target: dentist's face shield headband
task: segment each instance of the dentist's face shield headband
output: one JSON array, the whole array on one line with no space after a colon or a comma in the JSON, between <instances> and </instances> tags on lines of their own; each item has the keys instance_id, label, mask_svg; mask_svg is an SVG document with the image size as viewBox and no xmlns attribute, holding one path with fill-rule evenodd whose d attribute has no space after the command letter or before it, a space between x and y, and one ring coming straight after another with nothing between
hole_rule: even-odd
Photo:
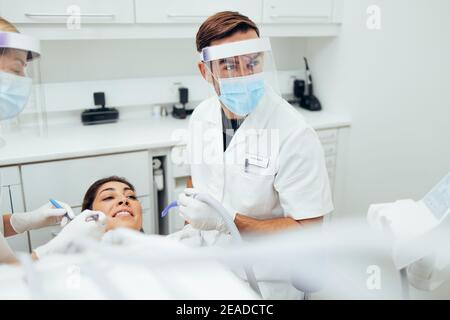
<instances>
[{"instance_id":1,"label":"dentist's face shield headband","mask_svg":"<svg viewBox=\"0 0 450 320\"><path fill-rule=\"evenodd\" d=\"M266 38L253 39L223 44L204 48L200 54L200 59L204 64L207 71L207 79L212 85L221 102L228 110L241 117L245 116L252 112L261 102L269 87L278 93L278 89L275 64L273 60L270 41Z\"/></svg>"},{"instance_id":2,"label":"dentist's face shield headband","mask_svg":"<svg viewBox=\"0 0 450 320\"><path fill-rule=\"evenodd\" d=\"M39 65L38 60L40 56L40 46L38 40L28 36L12 32L4 32L0 31L0 121L12 119L18 116L28 104L32 104L29 111L37 111L31 109L37 109L36 105L37 101L33 91L34 86L39 78Z\"/></svg>"}]
</instances>

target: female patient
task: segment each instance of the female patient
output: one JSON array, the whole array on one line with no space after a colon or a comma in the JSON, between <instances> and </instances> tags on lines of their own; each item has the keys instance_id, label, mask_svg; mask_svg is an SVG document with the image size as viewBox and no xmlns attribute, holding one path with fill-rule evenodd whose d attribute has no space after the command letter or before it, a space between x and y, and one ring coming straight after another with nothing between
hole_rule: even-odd
<instances>
[{"instance_id":1,"label":"female patient","mask_svg":"<svg viewBox=\"0 0 450 320\"><path fill-rule=\"evenodd\" d=\"M133 185L125 179L117 176L112 176L98 180L91 185L85 194L82 205L82 211L87 209L95 211L101 211L109 218L106 227L106 231L119 227L129 228L142 231L142 206L136 196L135 189Z\"/></svg>"},{"instance_id":2,"label":"female patient","mask_svg":"<svg viewBox=\"0 0 450 320\"><path fill-rule=\"evenodd\" d=\"M82 212L71 222L52 240L34 250L32 256L35 260L50 254L65 252L75 238L83 235L93 238L100 239L104 233L115 228L122 227L137 230L142 232L142 207L135 194L135 190L133 185L123 178L115 176L110 177L98 180L91 185L85 194L82 206ZM95 215L99 216L97 222L87 224L88 219Z\"/></svg>"},{"instance_id":3,"label":"female patient","mask_svg":"<svg viewBox=\"0 0 450 320\"><path fill-rule=\"evenodd\" d=\"M125 179L117 176L112 176L95 181L88 189L84 197L82 205L82 213L80 214L61 231L59 235L46 244L36 248L33 254L33 259L38 259L46 255L51 254L65 252L67 248L75 237L79 237L80 231L86 236L100 240L104 233L119 227L130 229L143 232L142 227L142 207L136 196L135 189L133 185ZM172 240L183 241L190 246L199 246L201 242L199 239L200 232L187 225L182 231L174 233L169 236ZM92 230L87 229L83 218L100 213L104 216L95 224L88 224Z\"/></svg>"}]
</instances>

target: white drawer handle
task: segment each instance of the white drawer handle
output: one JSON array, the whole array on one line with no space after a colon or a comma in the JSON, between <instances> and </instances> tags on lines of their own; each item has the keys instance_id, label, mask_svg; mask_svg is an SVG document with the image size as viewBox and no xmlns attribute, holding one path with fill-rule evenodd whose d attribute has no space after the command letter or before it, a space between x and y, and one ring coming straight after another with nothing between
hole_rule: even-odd
<instances>
[{"instance_id":1,"label":"white drawer handle","mask_svg":"<svg viewBox=\"0 0 450 320\"><path fill-rule=\"evenodd\" d=\"M268 17L275 19L292 18L303 18L310 19L325 18L329 18L329 15L311 15L305 16L307 15L279 15L273 14Z\"/></svg>"},{"instance_id":2,"label":"white drawer handle","mask_svg":"<svg viewBox=\"0 0 450 320\"><path fill-rule=\"evenodd\" d=\"M77 16L81 17L92 18L114 18L116 14L81 14L77 15L73 14L61 14L43 13L25 13L25 16L30 17L59 17L64 18Z\"/></svg>"},{"instance_id":3,"label":"white drawer handle","mask_svg":"<svg viewBox=\"0 0 450 320\"><path fill-rule=\"evenodd\" d=\"M329 140L336 139L336 134L332 133L334 134L323 135L319 135L319 139L322 140Z\"/></svg>"},{"instance_id":4,"label":"white drawer handle","mask_svg":"<svg viewBox=\"0 0 450 320\"><path fill-rule=\"evenodd\" d=\"M168 13L167 16L169 18L206 18L209 16L205 15L192 15L176 14Z\"/></svg>"}]
</instances>

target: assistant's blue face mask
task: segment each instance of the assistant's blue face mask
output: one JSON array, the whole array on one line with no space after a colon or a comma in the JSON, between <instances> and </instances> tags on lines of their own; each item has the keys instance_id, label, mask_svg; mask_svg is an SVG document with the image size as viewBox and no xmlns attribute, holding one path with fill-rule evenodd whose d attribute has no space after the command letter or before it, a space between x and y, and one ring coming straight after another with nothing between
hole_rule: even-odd
<instances>
[{"instance_id":1,"label":"assistant's blue face mask","mask_svg":"<svg viewBox=\"0 0 450 320\"><path fill-rule=\"evenodd\" d=\"M228 110L239 116L243 117L249 114L256 108L264 94L265 93L263 73L258 73L252 75L239 77L223 78L218 81L219 83L220 93L219 98Z\"/></svg>"},{"instance_id":2,"label":"assistant's blue face mask","mask_svg":"<svg viewBox=\"0 0 450 320\"><path fill-rule=\"evenodd\" d=\"M6 72L0 70L0 121L14 118L23 111L28 101L31 92L32 82L30 78L16 75Z\"/></svg>"}]
</instances>

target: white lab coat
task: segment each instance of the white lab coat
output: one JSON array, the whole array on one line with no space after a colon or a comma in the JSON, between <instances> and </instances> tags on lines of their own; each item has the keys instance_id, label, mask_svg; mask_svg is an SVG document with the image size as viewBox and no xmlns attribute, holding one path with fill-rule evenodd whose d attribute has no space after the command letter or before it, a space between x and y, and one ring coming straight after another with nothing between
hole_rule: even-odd
<instances>
[{"instance_id":1,"label":"white lab coat","mask_svg":"<svg viewBox=\"0 0 450 320\"><path fill-rule=\"evenodd\" d=\"M290 217L297 220L322 216L332 211L333 207L323 151L316 133L296 110L270 88L266 88L266 94L257 107L245 120L235 134L225 152L223 148L223 135L220 103L216 95L204 101L194 110L189 123L188 154L193 186L201 192L209 193L224 205L227 210L256 218L265 219L280 217ZM289 284L267 281L267 272L260 272L255 268L256 277L263 280L259 283L265 299L297 299L303 296ZM208 243L204 239L217 237L217 231L202 232L202 243ZM219 243L224 241L215 240L210 243Z\"/></svg>"},{"instance_id":2,"label":"white lab coat","mask_svg":"<svg viewBox=\"0 0 450 320\"><path fill-rule=\"evenodd\" d=\"M210 194L223 204L228 210L257 218L265 219L279 217L290 217L297 220L322 216L332 211L333 207L323 151L316 133L293 107L267 87L266 94L259 105L245 120L236 132L224 153L220 104L218 98L214 96L204 101L194 110L189 124L188 158L191 165L191 174L194 188ZM249 159L249 165L245 166L245 158Z\"/></svg>"}]
</instances>

